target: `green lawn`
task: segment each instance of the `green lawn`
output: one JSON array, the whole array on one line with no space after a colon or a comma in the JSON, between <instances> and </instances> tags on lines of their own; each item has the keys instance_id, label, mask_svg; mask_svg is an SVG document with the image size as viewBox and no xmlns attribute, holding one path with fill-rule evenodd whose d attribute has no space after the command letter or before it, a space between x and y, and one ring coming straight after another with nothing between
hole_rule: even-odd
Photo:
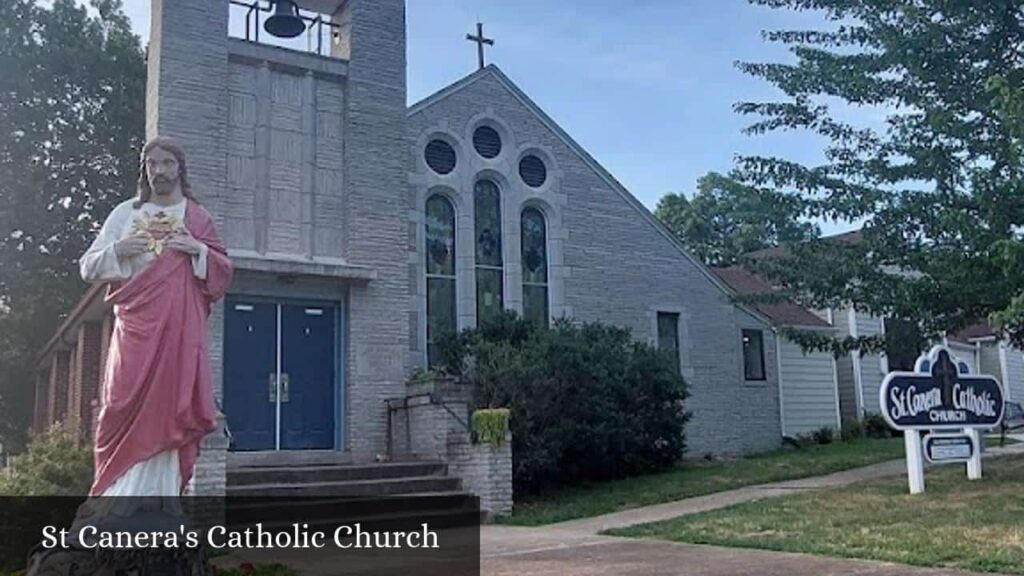
<instances>
[{"instance_id":1,"label":"green lawn","mask_svg":"<svg viewBox=\"0 0 1024 576\"><path fill-rule=\"evenodd\" d=\"M1008 456L985 461L983 480L969 483L963 465L944 466L927 471L925 495L909 496L905 475L821 492L767 499L668 521L609 531L616 535L657 538L683 542L764 549L879 560L915 565L1020 574L1024 574L1024 456Z\"/></svg>"},{"instance_id":2,"label":"green lawn","mask_svg":"<svg viewBox=\"0 0 1024 576\"><path fill-rule=\"evenodd\" d=\"M502 523L532 526L597 515L646 505L657 504L752 485L820 475L899 458L903 455L903 439L870 440L865 439L822 446L816 445L797 450L791 448L741 459L709 462L701 460L687 461L667 472L584 486L550 491L540 496L516 501L514 515L498 520Z\"/></svg>"}]
</instances>

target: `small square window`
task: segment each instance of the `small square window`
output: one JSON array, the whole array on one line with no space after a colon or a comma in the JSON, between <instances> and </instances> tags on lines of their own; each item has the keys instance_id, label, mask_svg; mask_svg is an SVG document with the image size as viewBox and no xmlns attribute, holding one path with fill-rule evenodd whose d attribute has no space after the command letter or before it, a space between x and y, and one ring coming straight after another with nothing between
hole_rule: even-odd
<instances>
[{"instance_id":1,"label":"small square window","mask_svg":"<svg viewBox=\"0 0 1024 576\"><path fill-rule=\"evenodd\" d=\"M745 380L762 381L766 380L763 335L762 330L752 330L744 329L742 332L742 337L744 368Z\"/></svg>"}]
</instances>

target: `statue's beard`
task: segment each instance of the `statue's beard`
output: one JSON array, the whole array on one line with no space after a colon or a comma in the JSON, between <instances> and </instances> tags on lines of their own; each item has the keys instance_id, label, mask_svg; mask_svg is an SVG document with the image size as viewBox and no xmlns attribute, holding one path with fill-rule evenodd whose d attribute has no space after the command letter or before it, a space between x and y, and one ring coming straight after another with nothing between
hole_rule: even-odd
<instances>
[{"instance_id":1,"label":"statue's beard","mask_svg":"<svg viewBox=\"0 0 1024 576\"><path fill-rule=\"evenodd\" d=\"M152 179L151 186L155 194L162 196L170 195L175 189L177 182L178 181L165 178L160 177Z\"/></svg>"}]
</instances>

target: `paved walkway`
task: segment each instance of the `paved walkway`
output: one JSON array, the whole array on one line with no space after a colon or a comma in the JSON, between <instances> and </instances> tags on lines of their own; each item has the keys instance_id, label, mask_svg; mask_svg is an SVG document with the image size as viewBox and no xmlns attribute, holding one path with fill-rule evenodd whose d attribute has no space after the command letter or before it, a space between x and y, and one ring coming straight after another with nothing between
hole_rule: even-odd
<instances>
[{"instance_id":1,"label":"paved walkway","mask_svg":"<svg viewBox=\"0 0 1024 576\"><path fill-rule=\"evenodd\" d=\"M698 576L961 576L970 574L960 571L912 568L904 565L775 552L683 544L664 541L613 537L598 535L599 531L668 519L715 509L753 500L845 486L853 483L905 473L905 460L897 460L818 477L754 486L673 502L533 528L489 525L482 528L481 539L482 575L493 576L528 574L536 576L658 576L665 575ZM1001 448L988 448L987 456L1024 453L1023 443Z\"/></svg>"},{"instance_id":2,"label":"paved walkway","mask_svg":"<svg viewBox=\"0 0 1024 576\"><path fill-rule=\"evenodd\" d=\"M608 537L550 528L526 528L502 526L485 526L482 533L481 572L483 576L605 576L707 576L981 576L953 570L922 569L888 563L831 558L819 556L682 544L663 541Z\"/></svg>"},{"instance_id":3,"label":"paved walkway","mask_svg":"<svg viewBox=\"0 0 1024 576\"><path fill-rule=\"evenodd\" d=\"M905 460L894 460L886 462L822 476L752 486L661 504L626 510L594 517L568 521L552 524L547 527L595 534L614 528L619 528L659 521L721 508L749 501L846 486L854 483L906 473ZM1024 453L1024 442L1000 448L987 448L986 456Z\"/></svg>"},{"instance_id":4,"label":"paved walkway","mask_svg":"<svg viewBox=\"0 0 1024 576\"><path fill-rule=\"evenodd\" d=\"M905 461L897 460L822 476L768 484L757 485L661 504L632 509L589 518L574 520L548 525L548 527L596 534L605 530L659 521L721 508L749 501L829 488L839 487L862 481L905 473Z\"/></svg>"}]
</instances>

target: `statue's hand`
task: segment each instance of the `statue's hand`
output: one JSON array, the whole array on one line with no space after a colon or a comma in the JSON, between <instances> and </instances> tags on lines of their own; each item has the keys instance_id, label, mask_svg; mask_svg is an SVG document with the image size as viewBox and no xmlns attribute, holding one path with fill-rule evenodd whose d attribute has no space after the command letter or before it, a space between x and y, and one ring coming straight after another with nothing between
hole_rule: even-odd
<instances>
[{"instance_id":1,"label":"statue's hand","mask_svg":"<svg viewBox=\"0 0 1024 576\"><path fill-rule=\"evenodd\" d=\"M200 253L203 244L192 236L190 232L185 228L181 228L177 233L166 240L165 247L183 252L192 255L196 255Z\"/></svg>"},{"instance_id":2,"label":"statue's hand","mask_svg":"<svg viewBox=\"0 0 1024 576\"><path fill-rule=\"evenodd\" d=\"M138 234L133 234L118 241L115 245L115 253L120 258L136 256L148 250L150 242L146 236Z\"/></svg>"}]
</instances>

